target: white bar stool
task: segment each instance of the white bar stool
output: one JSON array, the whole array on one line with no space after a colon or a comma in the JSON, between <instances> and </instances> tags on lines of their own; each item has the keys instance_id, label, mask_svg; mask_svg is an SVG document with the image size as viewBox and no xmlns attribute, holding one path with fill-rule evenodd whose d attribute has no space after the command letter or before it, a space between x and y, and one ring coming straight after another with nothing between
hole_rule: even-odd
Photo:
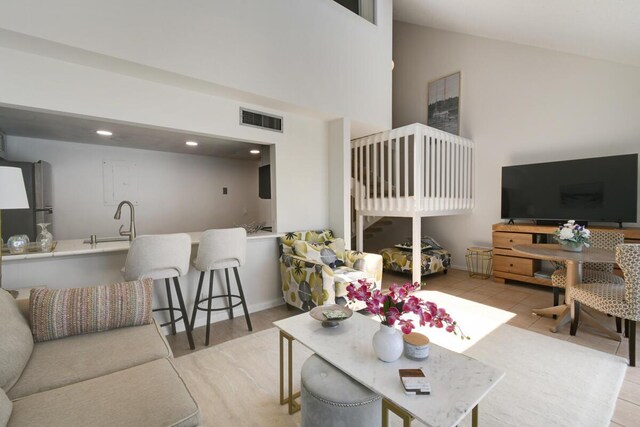
<instances>
[{"instance_id":1,"label":"white bar stool","mask_svg":"<svg viewBox=\"0 0 640 427\"><path fill-rule=\"evenodd\" d=\"M207 230L201 234L197 256L194 262L194 267L201 272L191 319L192 329L195 323L195 318L198 310L207 311L207 320L205 345L209 346L210 334L211 312L229 310L229 319L233 319L233 308L242 305L248 329L252 332L252 327L240 279L237 268L245 264L246 254L246 232L244 228L233 228L231 229L219 229ZM228 293L220 295L213 296L213 286L214 272L224 268ZM206 271L210 271L209 291L208 297L200 299L204 277ZM233 268L239 295L231 294L228 269ZM227 299L227 306L220 308L212 308L212 301L218 298ZM204 301L208 302L206 308L200 306ZM240 300L233 305L233 299Z\"/></svg>"},{"instance_id":2,"label":"white bar stool","mask_svg":"<svg viewBox=\"0 0 640 427\"><path fill-rule=\"evenodd\" d=\"M164 326L171 325L172 334L176 334L175 323L182 320L184 324L190 348L195 349L188 317L182 294L178 277L188 274L191 251L191 240L188 234L182 234L146 235L135 238L131 243L127 256L123 273L125 280L130 281L145 278L156 280L164 279L168 303L168 307L152 309L155 311L169 311L170 321L159 325ZM170 283L172 277L174 286L180 308L173 307ZM181 315L178 319L174 317L174 311L179 311Z\"/></svg>"}]
</instances>

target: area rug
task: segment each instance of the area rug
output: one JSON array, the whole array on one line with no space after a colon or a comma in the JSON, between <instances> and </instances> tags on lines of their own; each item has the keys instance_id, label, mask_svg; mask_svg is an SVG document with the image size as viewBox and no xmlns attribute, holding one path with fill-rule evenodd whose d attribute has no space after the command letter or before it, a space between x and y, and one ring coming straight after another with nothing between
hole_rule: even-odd
<instances>
[{"instance_id":1,"label":"area rug","mask_svg":"<svg viewBox=\"0 0 640 427\"><path fill-rule=\"evenodd\" d=\"M626 361L622 358L504 324L493 325L490 332L473 340L474 344L464 350L465 354L505 371L505 379L480 403L480 425L492 427L511 426L608 426L626 370ZM204 424L208 426L228 425L239 426L299 426L300 415L288 416L285 406L279 406L279 364L278 331L274 328L244 337L176 359L176 364L202 411ZM299 373L302 364L311 352L298 344L294 344L294 372ZM461 425L471 425L469 416ZM299 378L294 375L294 383L299 384Z\"/></svg>"}]
</instances>

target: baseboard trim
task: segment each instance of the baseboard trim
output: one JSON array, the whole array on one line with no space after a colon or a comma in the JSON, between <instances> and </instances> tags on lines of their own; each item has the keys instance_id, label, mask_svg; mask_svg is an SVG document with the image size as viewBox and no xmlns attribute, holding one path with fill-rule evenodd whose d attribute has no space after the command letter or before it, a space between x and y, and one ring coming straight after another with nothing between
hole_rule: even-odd
<instances>
[{"instance_id":1,"label":"baseboard trim","mask_svg":"<svg viewBox=\"0 0 640 427\"><path fill-rule=\"evenodd\" d=\"M276 307L284 304L284 300L280 298L275 299L254 304L247 306L249 313L253 313ZM221 321L228 320L228 315L226 311L212 313L211 318L211 324L216 323ZM206 325L206 312L199 311L195 323L195 328ZM234 317L243 316L242 308L240 306L234 308ZM176 326L176 331L181 332L185 331L184 325L181 321ZM170 333L170 328L167 326L162 328L166 336Z\"/></svg>"}]
</instances>

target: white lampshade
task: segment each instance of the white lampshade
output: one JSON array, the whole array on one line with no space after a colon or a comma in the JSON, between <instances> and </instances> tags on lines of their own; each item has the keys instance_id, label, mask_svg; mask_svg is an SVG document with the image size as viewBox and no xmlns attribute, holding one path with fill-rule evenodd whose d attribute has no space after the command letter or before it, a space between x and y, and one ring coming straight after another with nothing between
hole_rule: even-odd
<instances>
[{"instance_id":1,"label":"white lampshade","mask_svg":"<svg viewBox=\"0 0 640 427\"><path fill-rule=\"evenodd\" d=\"M18 209L29 208L25 186L21 168L0 166L0 209Z\"/></svg>"}]
</instances>

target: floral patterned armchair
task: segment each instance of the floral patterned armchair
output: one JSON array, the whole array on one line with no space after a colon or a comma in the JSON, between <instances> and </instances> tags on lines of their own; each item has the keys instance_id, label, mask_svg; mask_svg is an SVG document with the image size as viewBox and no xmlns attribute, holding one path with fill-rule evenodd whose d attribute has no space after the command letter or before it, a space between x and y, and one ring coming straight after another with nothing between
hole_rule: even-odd
<instances>
[{"instance_id":1,"label":"floral patterned armchair","mask_svg":"<svg viewBox=\"0 0 640 427\"><path fill-rule=\"evenodd\" d=\"M319 305L339 303L346 304L346 286L351 282L364 278L374 280L376 288L381 289L382 275L382 257L377 254L372 254L349 250L345 250L344 240L340 238L335 238L331 230L303 231L287 233L280 239L280 262L281 284L285 302L291 306L297 307L305 311ZM350 303L350 307L354 309L363 309Z\"/></svg>"}]
</instances>

